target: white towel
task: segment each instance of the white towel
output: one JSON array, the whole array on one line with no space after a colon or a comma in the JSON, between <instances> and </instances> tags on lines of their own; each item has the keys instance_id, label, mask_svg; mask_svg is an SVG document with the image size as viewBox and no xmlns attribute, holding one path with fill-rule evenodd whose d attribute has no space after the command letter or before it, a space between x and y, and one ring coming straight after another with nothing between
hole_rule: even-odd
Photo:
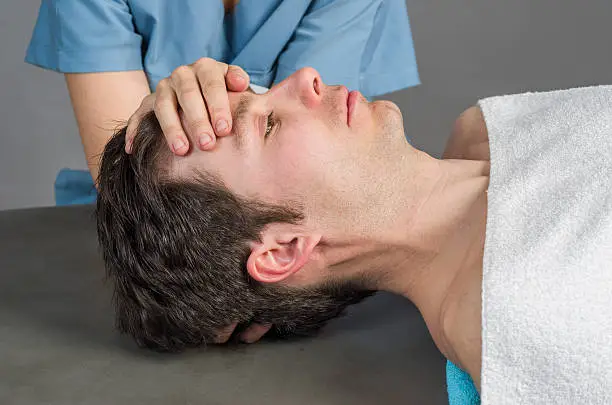
<instances>
[{"instance_id":1,"label":"white towel","mask_svg":"<svg viewBox=\"0 0 612 405\"><path fill-rule=\"evenodd\" d=\"M487 226L483 266L482 351L481 395L484 405L518 404L612 404L612 85L541 93L531 93L490 98L479 103L484 115L490 139L491 163Z\"/></svg>"}]
</instances>

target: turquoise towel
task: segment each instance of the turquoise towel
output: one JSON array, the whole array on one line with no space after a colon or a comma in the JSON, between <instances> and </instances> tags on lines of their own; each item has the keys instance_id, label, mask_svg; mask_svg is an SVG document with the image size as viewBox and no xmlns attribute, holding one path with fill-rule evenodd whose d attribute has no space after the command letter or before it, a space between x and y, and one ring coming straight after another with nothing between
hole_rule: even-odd
<instances>
[{"instance_id":1,"label":"turquoise towel","mask_svg":"<svg viewBox=\"0 0 612 405\"><path fill-rule=\"evenodd\" d=\"M461 369L449 361L447 361L446 370L447 389L449 400L449 405L480 405L481 402L480 397L470 376Z\"/></svg>"}]
</instances>

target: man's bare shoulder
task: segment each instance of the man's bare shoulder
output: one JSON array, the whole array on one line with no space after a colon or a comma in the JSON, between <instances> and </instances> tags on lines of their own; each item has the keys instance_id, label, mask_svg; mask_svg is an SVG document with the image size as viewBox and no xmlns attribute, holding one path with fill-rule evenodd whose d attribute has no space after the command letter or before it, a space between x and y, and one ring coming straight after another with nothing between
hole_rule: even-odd
<instances>
[{"instance_id":1,"label":"man's bare shoulder","mask_svg":"<svg viewBox=\"0 0 612 405\"><path fill-rule=\"evenodd\" d=\"M481 109L477 106L472 106L463 112L455 121L451 135L448 141L443 155L443 159L490 160L489 141L486 125Z\"/></svg>"}]
</instances>

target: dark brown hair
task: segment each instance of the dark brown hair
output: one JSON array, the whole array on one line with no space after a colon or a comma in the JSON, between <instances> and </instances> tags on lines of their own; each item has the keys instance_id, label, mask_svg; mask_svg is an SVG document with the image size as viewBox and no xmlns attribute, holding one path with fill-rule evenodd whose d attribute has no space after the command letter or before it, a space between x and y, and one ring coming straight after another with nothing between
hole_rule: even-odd
<instances>
[{"instance_id":1,"label":"dark brown hair","mask_svg":"<svg viewBox=\"0 0 612 405\"><path fill-rule=\"evenodd\" d=\"M216 332L232 323L266 322L274 324L274 332L280 336L310 334L318 329L328 320L340 314L347 305L357 302L372 293L353 283L332 283L309 289L286 288L260 284L251 279L246 270L246 261L249 255L249 242L259 240L260 233L266 224L278 222L299 223L304 217L299 209L271 205L239 198L224 186L220 180L209 174L194 175L191 179L176 179L168 174L170 153L154 113L150 113L140 122L131 156L124 152L126 128L119 130L106 145L102 158L98 182L97 214L98 236L108 275L114 284L114 300L118 330L133 336L139 345L163 351L176 351L212 342Z\"/></svg>"}]
</instances>

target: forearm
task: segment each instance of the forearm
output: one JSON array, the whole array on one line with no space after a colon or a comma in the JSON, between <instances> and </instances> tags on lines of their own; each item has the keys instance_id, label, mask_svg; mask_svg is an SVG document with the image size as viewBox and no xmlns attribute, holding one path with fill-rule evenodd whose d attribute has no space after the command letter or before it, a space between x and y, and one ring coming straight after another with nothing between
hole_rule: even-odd
<instances>
[{"instance_id":1,"label":"forearm","mask_svg":"<svg viewBox=\"0 0 612 405\"><path fill-rule=\"evenodd\" d=\"M70 96L85 154L88 167L94 181L97 179L100 157L106 144L119 125L125 124L132 114L138 107L143 98L150 93L146 77L143 71L128 71L124 72L82 73L74 74L66 74L66 80Z\"/></svg>"}]
</instances>

